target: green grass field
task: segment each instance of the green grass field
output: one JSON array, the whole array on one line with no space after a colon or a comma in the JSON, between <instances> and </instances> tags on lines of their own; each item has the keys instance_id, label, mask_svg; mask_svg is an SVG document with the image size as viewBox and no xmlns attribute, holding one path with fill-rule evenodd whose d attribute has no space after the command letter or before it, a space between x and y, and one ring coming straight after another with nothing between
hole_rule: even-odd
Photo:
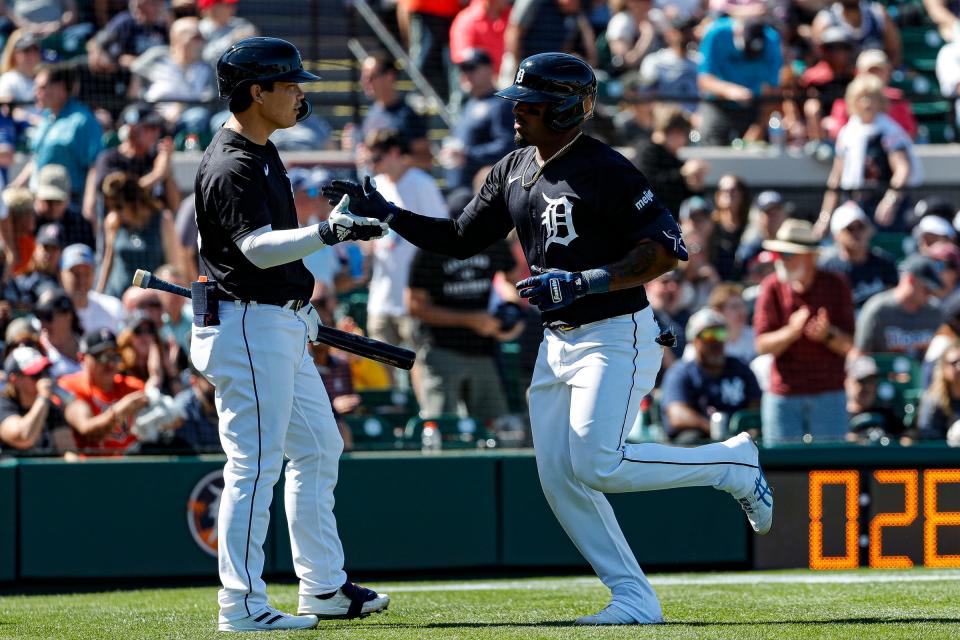
<instances>
[{"instance_id":1,"label":"green grass field","mask_svg":"<svg viewBox=\"0 0 960 640\"><path fill-rule=\"evenodd\" d=\"M370 583L393 597L389 612L360 620L325 622L316 630L292 633L272 632L273 636L388 640L439 639L667 638L671 639L744 638L850 640L960 638L960 571L919 570L907 572L762 572L711 574L663 574L651 576L667 615L667 624L647 627L582 628L570 625L576 616L595 611L606 603L607 592L594 577L432 582ZM117 591L64 595L24 595L0 597L0 638L65 640L72 639L191 639L215 637L216 602L214 586ZM273 604L288 611L296 607L296 585L276 583L269 588Z\"/></svg>"}]
</instances>

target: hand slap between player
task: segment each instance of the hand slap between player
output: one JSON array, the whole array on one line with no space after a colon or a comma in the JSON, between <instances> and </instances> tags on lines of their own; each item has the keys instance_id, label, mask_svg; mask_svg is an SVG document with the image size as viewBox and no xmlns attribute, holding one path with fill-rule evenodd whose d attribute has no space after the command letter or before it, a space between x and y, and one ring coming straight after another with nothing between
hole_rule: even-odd
<instances>
[{"instance_id":1,"label":"hand slap between player","mask_svg":"<svg viewBox=\"0 0 960 640\"><path fill-rule=\"evenodd\" d=\"M350 210L351 196L344 194L327 220L320 224L319 234L322 241L329 246L342 241L363 240L370 240L380 238L386 235L390 231L386 223L374 218L357 215Z\"/></svg>"},{"instance_id":2,"label":"hand slap between player","mask_svg":"<svg viewBox=\"0 0 960 640\"><path fill-rule=\"evenodd\" d=\"M338 203L345 196L350 196L352 211L358 215L376 219L387 223L391 222L398 211L398 207L384 198L376 189L375 183L369 176L365 176L363 186L356 182L349 180L334 180L328 185L322 188L322 193L332 205Z\"/></svg>"},{"instance_id":3,"label":"hand slap between player","mask_svg":"<svg viewBox=\"0 0 960 640\"><path fill-rule=\"evenodd\" d=\"M516 284L520 297L528 299L542 311L549 311L565 307L582 297L591 293L589 283L581 272L571 272L554 269L542 269L536 266L532 266L531 271L534 275L521 281Z\"/></svg>"}]
</instances>

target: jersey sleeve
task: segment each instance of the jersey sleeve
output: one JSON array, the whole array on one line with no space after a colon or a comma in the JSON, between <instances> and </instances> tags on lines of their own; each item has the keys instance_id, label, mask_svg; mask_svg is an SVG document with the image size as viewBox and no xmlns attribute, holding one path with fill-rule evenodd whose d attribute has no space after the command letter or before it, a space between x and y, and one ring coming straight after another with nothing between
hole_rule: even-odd
<instances>
[{"instance_id":1,"label":"jersey sleeve","mask_svg":"<svg viewBox=\"0 0 960 640\"><path fill-rule=\"evenodd\" d=\"M673 255L682 260L688 260L688 255L681 231L673 215L659 200L645 176L633 166L625 161L618 166L620 177L617 181L604 179L604 185L597 191L600 197L599 210L611 215L619 236L635 242L643 240L651 240L662 245Z\"/></svg>"},{"instance_id":2,"label":"jersey sleeve","mask_svg":"<svg viewBox=\"0 0 960 640\"><path fill-rule=\"evenodd\" d=\"M496 240L504 238L513 227L504 192L507 179L507 163L503 161L497 163L487 176L479 192L468 204L455 222L460 236L471 239L471 244L481 249L487 247Z\"/></svg>"},{"instance_id":3,"label":"jersey sleeve","mask_svg":"<svg viewBox=\"0 0 960 640\"><path fill-rule=\"evenodd\" d=\"M214 207L206 210L207 216L213 216L231 239L235 241L250 232L272 223L265 197L265 191L258 173L262 174L263 169L248 158L235 158L233 162L219 167L204 187L214 196L210 199Z\"/></svg>"}]
</instances>

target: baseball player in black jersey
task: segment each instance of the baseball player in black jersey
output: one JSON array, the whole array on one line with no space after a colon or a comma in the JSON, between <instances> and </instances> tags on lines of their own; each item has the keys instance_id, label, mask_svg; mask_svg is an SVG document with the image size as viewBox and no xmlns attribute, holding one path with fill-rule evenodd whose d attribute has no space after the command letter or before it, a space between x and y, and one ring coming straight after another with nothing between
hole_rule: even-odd
<instances>
[{"instance_id":1,"label":"baseball player in black jersey","mask_svg":"<svg viewBox=\"0 0 960 640\"><path fill-rule=\"evenodd\" d=\"M340 454L343 446L324 385L305 345L316 338L319 317L310 302L314 279L300 259L339 241L382 237L388 229L379 220L357 217L346 210L347 198L320 224L299 228L290 181L275 146L267 139L275 130L292 127L311 112L299 84L319 78L303 70L300 56L293 44L274 38L249 38L236 43L218 60L217 71L221 97L228 98L231 115L205 152L196 178L195 191L201 281L194 284L191 358L197 369L215 386L220 438L227 456L218 519L218 556L221 581L219 627L222 632L313 628L320 618L356 617L386 609L390 598L346 581L343 553L332 509ZM299 615L293 616L269 607L262 576L270 504L285 456L289 459L286 469L285 502L295 571L300 579Z\"/></svg>"},{"instance_id":2,"label":"baseball player in black jersey","mask_svg":"<svg viewBox=\"0 0 960 640\"><path fill-rule=\"evenodd\" d=\"M370 183L334 182L324 192L334 202L348 194L353 213L386 221L397 232L421 248L462 258L472 255L516 228L533 276L516 284L521 294L541 309L545 330L529 393L530 414L538 468L544 495L564 529L612 593L611 603L598 613L578 618L578 625L657 623L663 621L660 603L627 544L604 494L693 486L711 486L729 492L741 503L754 530L765 534L772 524L772 496L759 465L757 447L747 434L697 448L679 448L656 444L625 444L624 440L635 420L641 398L652 389L662 358L657 326L642 286L688 257L675 219L660 203L644 176L612 148L584 134L579 125L592 114L597 84L590 66L570 55L545 52L522 61L513 85L497 94L513 102L518 141L530 145L513 152L496 164L479 193L455 220L431 219L399 208L385 200Z\"/></svg>"}]
</instances>

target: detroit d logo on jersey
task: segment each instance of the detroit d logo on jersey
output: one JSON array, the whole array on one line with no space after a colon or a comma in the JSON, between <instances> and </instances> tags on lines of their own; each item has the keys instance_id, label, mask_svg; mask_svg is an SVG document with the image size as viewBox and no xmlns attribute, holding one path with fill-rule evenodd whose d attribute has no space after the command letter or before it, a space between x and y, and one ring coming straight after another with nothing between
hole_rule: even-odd
<instances>
[{"instance_id":1,"label":"detroit d logo on jersey","mask_svg":"<svg viewBox=\"0 0 960 640\"><path fill-rule=\"evenodd\" d=\"M217 535L217 524L220 501L224 486L223 469L219 469L206 475L198 481L191 492L187 505L187 522L192 537L199 547L205 552L213 557L217 557L218 540Z\"/></svg>"},{"instance_id":2,"label":"detroit d logo on jersey","mask_svg":"<svg viewBox=\"0 0 960 640\"><path fill-rule=\"evenodd\" d=\"M541 221L545 229L546 236L544 246L544 253L552 243L556 243L567 246L578 237L573 222L573 204L565 195L557 199L549 198L546 194L542 194L547 206L541 215Z\"/></svg>"}]
</instances>

